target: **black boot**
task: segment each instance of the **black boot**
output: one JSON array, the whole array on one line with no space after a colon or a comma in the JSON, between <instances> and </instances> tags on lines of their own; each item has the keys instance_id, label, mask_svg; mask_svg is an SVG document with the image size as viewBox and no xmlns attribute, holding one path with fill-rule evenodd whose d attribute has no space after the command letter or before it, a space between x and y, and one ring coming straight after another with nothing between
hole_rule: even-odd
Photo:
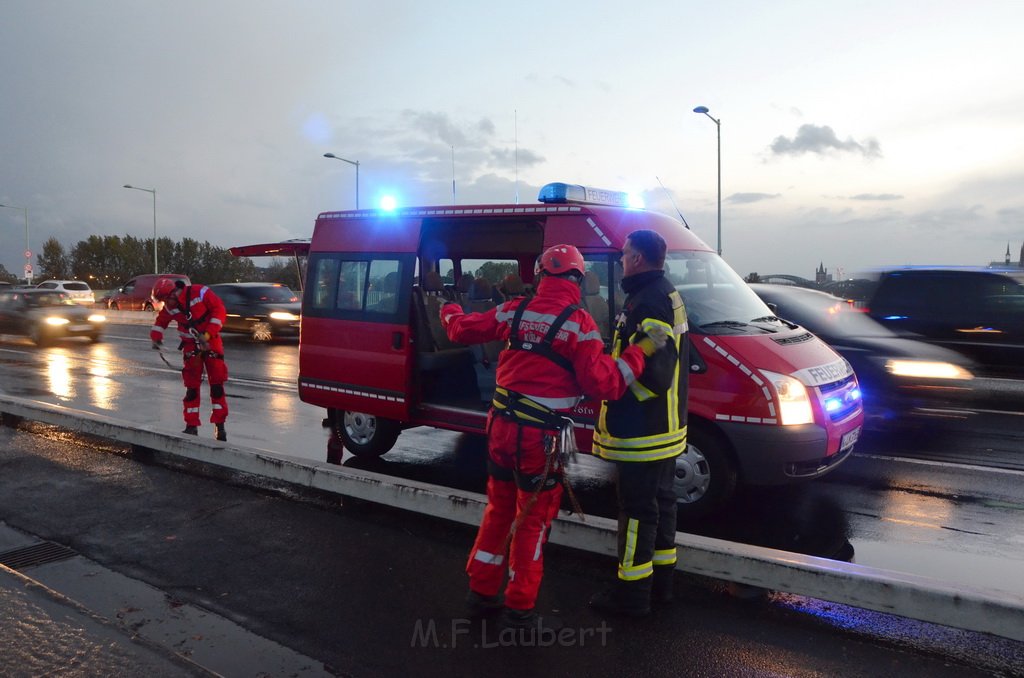
<instances>
[{"instance_id":1,"label":"black boot","mask_svg":"<svg viewBox=\"0 0 1024 678\"><path fill-rule=\"evenodd\" d=\"M216 440L221 441L226 441L227 439L226 431L224 423L219 423L215 425L216 427Z\"/></svg>"},{"instance_id":2,"label":"black boot","mask_svg":"<svg viewBox=\"0 0 1024 678\"><path fill-rule=\"evenodd\" d=\"M652 578L651 599L652 604L657 605L665 605L670 604L674 598L673 584L674 586L674 574L675 570L674 566L655 566Z\"/></svg>"},{"instance_id":3,"label":"black boot","mask_svg":"<svg viewBox=\"0 0 1024 678\"><path fill-rule=\"evenodd\" d=\"M563 625L561 620L556 617L539 615L534 609L520 610L504 607L498 623L499 632L505 632L511 629L516 632L516 638L521 637L524 643L529 643L535 634L541 632L552 634L562 629Z\"/></svg>"},{"instance_id":4,"label":"black boot","mask_svg":"<svg viewBox=\"0 0 1024 678\"><path fill-rule=\"evenodd\" d=\"M198 427L196 426L187 425L182 432L185 434L193 435L197 435L198 431Z\"/></svg>"},{"instance_id":5,"label":"black boot","mask_svg":"<svg viewBox=\"0 0 1024 678\"><path fill-rule=\"evenodd\" d=\"M592 609L611 615L633 617L644 617L650 614L651 588L651 576L643 579L632 581L617 580L614 585L591 597L589 604Z\"/></svg>"},{"instance_id":6,"label":"black boot","mask_svg":"<svg viewBox=\"0 0 1024 678\"><path fill-rule=\"evenodd\" d=\"M467 615L472 618L481 617L498 611L503 608L503 602L500 595L487 596L470 590L465 600Z\"/></svg>"}]
</instances>

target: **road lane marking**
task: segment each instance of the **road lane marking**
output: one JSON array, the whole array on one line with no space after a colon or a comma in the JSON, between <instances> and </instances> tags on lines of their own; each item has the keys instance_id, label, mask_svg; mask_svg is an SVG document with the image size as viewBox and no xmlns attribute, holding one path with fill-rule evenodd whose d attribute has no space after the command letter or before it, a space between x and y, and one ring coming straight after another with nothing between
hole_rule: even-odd
<instances>
[{"instance_id":1,"label":"road lane marking","mask_svg":"<svg viewBox=\"0 0 1024 678\"><path fill-rule=\"evenodd\" d=\"M1019 476L1024 476L1024 471L983 466L971 464L935 461L919 459L907 457L897 457L886 455L880 455L860 453L855 453L850 456L864 459L879 460L915 464L953 469L965 469L986 472L991 472Z\"/></svg>"}]
</instances>

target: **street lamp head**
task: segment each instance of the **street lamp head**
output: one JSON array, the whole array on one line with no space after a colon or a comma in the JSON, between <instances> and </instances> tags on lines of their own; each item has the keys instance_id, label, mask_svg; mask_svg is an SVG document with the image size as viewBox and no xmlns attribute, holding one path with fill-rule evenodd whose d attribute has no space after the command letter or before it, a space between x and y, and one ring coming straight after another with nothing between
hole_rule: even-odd
<instances>
[{"instance_id":1,"label":"street lamp head","mask_svg":"<svg viewBox=\"0 0 1024 678\"><path fill-rule=\"evenodd\" d=\"M705 106L698 106L693 109L693 112L700 114L705 114L709 113L709 109Z\"/></svg>"},{"instance_id":2,"label":"street lamp head","mask_svg":"<svg viewBox=\"0 0 1024 678\"><path fill-rule=\"evenodd\" d=\"M329 152L323 154L323 157L328 158L336 158L335 154Z\"/></svg>"},{"instance_id":3,"label":"street lamp head","mask_svg":"<svg viewBox=\"0 0 1024 678\"><path fill-rule=\"evenodd\" d=\"M122 187L129 189L134 188L133 186L126 184Z\"/></svg>"}]
</instances>

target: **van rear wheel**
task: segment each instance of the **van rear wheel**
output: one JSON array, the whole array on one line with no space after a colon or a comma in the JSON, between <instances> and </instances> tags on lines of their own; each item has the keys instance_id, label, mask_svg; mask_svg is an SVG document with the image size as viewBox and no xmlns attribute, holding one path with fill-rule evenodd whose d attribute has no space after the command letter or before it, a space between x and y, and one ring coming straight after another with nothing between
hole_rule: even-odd
<instances>
[{"instance_id":1,"label":"van rear wheel","mask_svg":"<svg viewBox=\"0 0 1024 678\"><path fill-rule=\"evenodd\" d=\"M393 447L401 430L399 424L391 420L380 418L364 413L348 411L340 411L334 421L335 432L342 441L345 448L357 457L368 458L380 457Z\"/></svg>"},{"instance_id":2,"label":"van rear wheel","mask_svg":"<svg viewBox=\"0 0 1024 678\"><path fill-rule=\"evenodd\" d=\"M727 441L719 434L702 426L696 426L691 423L688 433L688 447L685 453L676 458L676 475L675 486L677 498L677 513L680 518L704 515L716 509L729 500L735 492L738 476L735 464Z\"/></svg>"}]
</instances>

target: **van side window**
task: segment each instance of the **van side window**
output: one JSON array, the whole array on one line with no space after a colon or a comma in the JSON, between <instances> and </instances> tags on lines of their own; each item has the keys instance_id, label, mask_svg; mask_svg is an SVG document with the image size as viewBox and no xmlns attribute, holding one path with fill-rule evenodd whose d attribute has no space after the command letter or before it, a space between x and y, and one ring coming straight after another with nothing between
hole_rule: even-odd
<instances>
[{"instance_id":1,"label":"van side window","mask_svg":"<svg viewBox=\"0 0 1024 678\"><path fill-rule=\"evenodd\" d=\"M334 307L335 282L338 277L338 260L331 258L321 258L316 261L315 274L311 277L314 281L310 291L310 306L315 309L329 309Z\"/></svg>"},{"instance_id":2,"label":"van side window","mask_svg":"<svg viewBox=\"0 0 1024 678\"><path fill-rule=\"evenodd\" d=\"M411 274L415 267L414 256L390 253L376 256L362 253L321 253L310 258L308 281L303 303L304 313L312 317L335 317L355 320L362 319L373 322L402 322L409 309Z\"/></svg>"},{"instance_id":3,"label":"van side window","mask_svg":"<svg viewBox=\"0 0 1024 678\"><path fill-rule=\"evenodd\" d=\"M396 260L375 259L370 264L366 310L370 312L392 314L398 309L398 299L400 276L400 262Z\"/></svg>"},{"instance_id":4,"label":"van side window","mask_svg":"<svg viewBox=\"0 0 1024 678\"><path fill-rule=\"evenodd\" d=\"M363 294L365 289L366 273L368 266L368 261L346 261L342 260L338 280L337 309L342 310L362 310L364 298Z\"/></svg>"}]
</instances>

